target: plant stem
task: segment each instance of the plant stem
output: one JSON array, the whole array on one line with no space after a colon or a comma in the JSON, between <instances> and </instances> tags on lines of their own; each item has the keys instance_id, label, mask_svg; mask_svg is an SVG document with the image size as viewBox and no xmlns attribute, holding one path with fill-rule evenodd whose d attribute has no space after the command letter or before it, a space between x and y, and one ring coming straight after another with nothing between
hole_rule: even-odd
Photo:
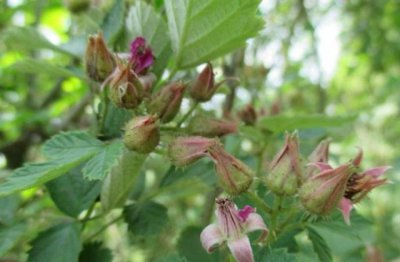
<instances>
[{"instance_id":1,"label":"plant stem","mask_svg":"<svg viewBox=\"0 0 400 262\"><path fill-rule=\"evenodd\" d=\"M193 103L188 111L180 120L179 122L178 120L177 127L180 127L192 113L196 108L198 104L198 102L193 102Z\"/></svg>"},{"instance_id":2,"label":"plant stem","mask_svg":"<svg viewBox=\"0 0 400 262\"><path fill-rule=\"evenodd\" d=\"M248 191L246 194L249 199L253 202L254 202L257 207L258 207L266 213L271 215L273 212L273 210L258 196L253 192Z\"/></svg>"},{"instance_id":3,"label":"plant stem","mask_svg":"<svg viewBox=\"0 0 400 262\"><path fill-rule=\"evenodd\" d=\"M105 88L102 93L103 97L102 95L104 106L102 109L102 112L100 113L99 128L98 132L99 132L101 135L104 129L105 121L105 120L107 116L108 111L109 103L107 92L107 88Z\"/></svg>"},{"instance_id":4,"label":"plant stem","mask_svg":"<svg viewBox=\"0 0 400 262\"><path fill-rule=\"evenodd\" d=\"M122 214L120 215L109 222L101 227L100 229L93 234L89 236L86 240L87 241L88 241L94 238L100 234L105 230L111 225L117 222L124 217L123 216Z\"/></svg>"},{"instance_id":5,"label":"plant stem","mask_svg":"<svg viewBox=\"0 0 400 262\"><path fill-rule=\"evenodd\" d=\"M86 226L87 222L91 219L89 219L94 210L96 203L96 201L94 201L92 205L89 208L86 213L84 218L82 220L83 224L82 225L81 232L83 231Z\"/></svg>"}]
</instances>

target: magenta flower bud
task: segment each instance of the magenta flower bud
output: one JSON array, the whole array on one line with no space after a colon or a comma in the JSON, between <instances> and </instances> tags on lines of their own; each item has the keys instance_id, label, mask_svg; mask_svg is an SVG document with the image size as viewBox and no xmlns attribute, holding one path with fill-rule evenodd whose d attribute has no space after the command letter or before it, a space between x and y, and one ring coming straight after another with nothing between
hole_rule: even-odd
<instances>
[{"instance_id":1,"label":"magenta flower bud","mask_svg":"<svg viewBox=\"0 0 400 262\"><path fill-rule=\"evenodd\" d=\"M353 172L347 182L345 191L344 196L341 200L339 204L339 208L342 212L344 219L347 224L350 224L350 213L353 207L353 204L360 201L374 188L387 183L387 179L380 177L391 167L385 166L371 168L361 172L359 171L362 160L363 154L362 150L360 150L356 157L352 160L352 164L355 166L355 172Z\"/></svg>"},{"instance_id":2,"label":"magenta flower bud","mask_svg":"<svg viewBox=\"0 0 400 262\"><path fill-rule=\"evenodd\" d=\"M160 134L159 127L157 122L157 118L153 116L140 116L134 118L127 123L124 134L123 141L126 147L132 151L136 151L140 153L150 153L158 145L160 138Z\"/></svg>"},{"instance_id":3,"label":"magenta flower bud","mask_svg":"<svg viewBox=\"0 0 400 262\"><path fill-rule=\"evenodd\" d=\"M206 67L205 67L192 84L190 89L189 92L190 95L195 101L200 102L205 102L210 100L214 94L216 90L222 83L222 82L215 84L214 79L214 75L212 65L209 63L207 63Z\"/></svg>"},{"instance_id":4,"label":"magenta flower bud","mask_svg":"<svg viewBox=\"0 0 400 262\"><path fill-rule=\"evenodd\" d=\"M321 141L310 155L309 154L308 161L310 163L328 163L329 153L329 149L330 139L326 139ZM307 168L306 172L306 176L309 177L314 175L318 173L319 169L313 165L308 165Z\"/></svg>"},{"instance_id":5,"label":"magenta flower bud","mask_svg":"<svg viewBox=\"0 0 400 262\"><path fill-rule=\"evenodd\" d=\"M209 118L199 115L194 117L193 117L188 126L187 130L190 134L203 136L208 137L218 137L237 132L237 124L232 121L219 119Z\"/></svg>"},{"instance_id":6,"label":"magenta flower bud","mask_svg":"<svg viewBox=\"0 0 400 262\"><path fill-rule=\"evenodd\" d=\"M113 72L116 65L116 62L114 56L108 49L104 40L102 32L95 35L89 36L85 54L86 70L88 76L92 79L100 82L106 80L109 75Z\"/></svg>"},{"instance_id":7,"label":"magenta flower bud","mask_svg":"<svg viewBox=\"0 0 400 262\"><path fill-rule=\"evenodd\" d=\"M219 144L219 140L207 138L196 136L190 137L179 137L173 140L170 144L168 150L168 154L171 161L174 165L178 167L182 167L193 163L203 157L208 155L208 150L212 147Z\"/></svg>"},{"instance_id":8,"label":"magenta flower bud","mask_svg":"<svg viewBox=\"0 0 400 262\"><path fill-rule=\"evenodd\" d=\"M257 114L254 108L254 107L250 104L240 110L238 113L239 118L247 125L255 125L255 124L257 120Z\"/></svg>"},{"instance_id":9,"label":"magenta flower bud","mask_svg":"<svg viewBox=\"0 0 400 262\"><path fill-rule=\"evenodd\" d=\"M236 195L241 193L247 190L250 186L253 180L254 174L252 170L248 166L225 151L220 145L212 146L208 151L210 156L213 160L215 164L215 168L218 178L220 186L229 194Z\"/></svg>"},{"instance_id":10,"label":"magenta flower bud","mask_svg":"<svg viewBox=\"0 0 400 262\"><path fill-rule=\"evenodd\" d=\"M132 67L135 73L140 74L144 74L146 73L148 68L153 64L154 60L154 56L152 51L150 47L146 44L146 40L142 37L137 37L131 44L131 55Z\"/></svg>"},{"instance_id":11,"label":"magenta flower bud","mask_svg":"<svg viewBox=\"0 0 400 262\"><path fill-rule=\"evenodd\" d=\"M132 109L136 108L142 101L144 96L144 92L143 87L140 81L137 76L132 70L130 65L118 64L116 69L109 79L109 89L110 87L109 96L111 101L117 106L121 108Z\"/></svg>"},{"instance_id":12,"label":"magenta flower bud","mask_svg":"<svg viewBox=\"0 0 400 262\"><path fill-rule=\"evenodd\" d=\"M279 195L292 195L296 193L302 181L302 172L300 162L300 158L298 140L298 136L296 132L292 134L286 134L285 140L285 144L272 161L270 165L270 171L266 178L266 183L269 189L275 193Z\"/></svg>"},{"instance_id":13,"label":"magenta flower bud","mask_svg":"<svg viewBox=\"0 0 400 262\"><path fill-rule=\"evenodd\" d=\"M242 209L239 210L231 200L226 198L216 199L217 207L216 213L217 223L208 225L200 234L200 239L203 247L209 254L226 242L228 247L237 262L254 262L254 257L249 238L248 238L247 234L254 231L262 231L258 241L262 241L267 237L269 232L261 216L257 214L255 209L250 206L246 206Z\"/></svg>"},{"instance_id":14,"label":"magenta flower bud","mask_svg":"<svg viewBox=\"0 0 400 262\"><path fill-rule=\"evenodd\" d=\"M181 82L176 83L172 83L162 88L152 99L149 104L148 108L150 113L157 114L159 117L162 123L166 123L174 119L179 111L183 97L186 86Z\"/></svg>"},{"instance_id":15,"label":"magenta flower bud","mask_svg":"<svg viewBox=\"0 0 400 262\"><path fill-rule=\"evenodd\" d=\"M353 164L349 163L340 166L334 169L327 164L323 163L314 163L320 170L321 172L307 179L300 189L299 194L303 206L310 212L319 215L328 215L338 204L345 192L347 182L354 171Z\"/></svg>"}]
</instances>

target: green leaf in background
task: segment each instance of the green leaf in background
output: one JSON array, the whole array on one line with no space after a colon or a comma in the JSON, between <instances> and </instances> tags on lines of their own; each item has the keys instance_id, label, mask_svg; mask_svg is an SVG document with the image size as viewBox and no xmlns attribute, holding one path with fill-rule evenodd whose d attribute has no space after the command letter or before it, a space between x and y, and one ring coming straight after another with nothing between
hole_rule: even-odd
<instances>
[{"instance_id":1,"label":"green leaf in background","mask_svg":"<svg viewBox=\"0 0 400 262\"><path fill-rule=\"evenodd\" d=\"M42 262L46 261L69 262L78 261L79 254L82 247L81 245L79 233L79 226L73 223L69 223L67 224L61 224L53 227L41 233L35 238L31 244L32 248L29 252L28 262Z\"/></svg>"},{"instance_id":2,"label":"green leaf in background","mask_svg":"<svg viewBox=\"0 0 400 262\"><path fill-rule=\"evenodd\" d=\"M199 262L210 261L215 262L220 261L219 256L219 251L217 250L210 254L207 253L202 246L200 240L200 234L204 228L193 226L189 226L182 231L179 238L177 243L177 247L179 254L187 259L187 261L194 262Z\"/></svg>"},{"instance_id":3,"label":"green leaf in background","mask_svg":"<svg viewBox=\"0 0 400 262\"><path fill-rule=\"evenodd\" d=\"M109 45L111 45L115 42L118 35L122 29L123 24L124 20L125 7L124 2L123 0L116 0L110 10L105 17L103 21L102 28L103 33L106 40Z\"/></svg>"},{"instance_id":4,"label":"green leaf in background","mask_svg":"<svg viewBox=\"0 0 400 262\"><path fill-rule=\"evenodd\" d=\"M291 116L280 115L274 116L265 117L259 120L258 126L260 127L277 133L297 129L302 129L322 127L337 127L342 125L349 124L355 121L356 117L355 115L341 116L312 115L305 115Z\"/></svg>"},{"instance_id":5,"label":"green leaf in background","mask_svg":"<svg viewBox=\"0 0 400 262\"><path fill-rule=\"evenodd\" d=\"M79 262L111 262L112 260L112 255L111 250L103 246L101 242L92 242L90 243L85 243L81 252L79 256Z\"/></svg>"},{"instance_id":6,"label":"green leaf in background","mask_svg":"<svg viewBox=\"0 0 400 262\"><path fill-rule=\"evenodd\" d=\"M89 181L83 178L82 171L82 165L71 170L66 174L51 181L46 184L48 190L52 199L58 208L64 213L68 215L73 217L77 217L82 211L88 209L95 200L99 196L101 188L101 181Z\"/></svg>"},{"instance_id":7,"label":"green leaf in background","mask_svg":"<svg viewBox=\"0 0 400 262\"><path fill-rule=\"evenodd\" d=\"M0 226L3 225L10 226L14 221L15 214L19 206L20 201L20 197L17 195L11 195L0 199Z\"/></svg>"},{"instance_id":8,"label":"green leaf in background","mask_svg":"<svg viewBox=\"0 0 400 262\"><path fill-rule=\"evenodd\" d=\"M119 160L118 164L113 167L108 175L104 180L101 192L101 203L104 211L108 211L116 207L123 205L129 194L134 188L137 179L141 169L147 156L147 155L129 151L126 148Z\"/></svg>"},{"instance_id":9,"label":"green leaf in background","mask_svg":"<svg viewBox=\"0 0 400 262\"><path fill-rule=\"evenodd\" d=\"M160 231L164 228L168 221L167 207L151 201L143 203L136 203L125 207L123 213L125 222L128 224L129 231L136 235L153 235L160 234Z\"/></svg>"},{"instance_id":10,"label":"green leaf in background","mask_svg":"<svg viewBox=\"0 0 400 262\"><path fill-rule=\"evenodd\" d=\"M154 8L143 1L136 1L134 6L130 8L126 21L127 26L130 39L134 39L135 37L142 36L147 40L151 47L156 58L153 68L153 72L158 76L160 76L167 64L172 51L170 41L168 34L168 28L166 23L162 17L153 9Z\"/></svg>"},{"instance_id":11,"label":"green leaf in background","mask_svg":"<svg viewBox=\"0 0 400 262\"><path fill-rule=\"evenodd\" d=\"M321 262L326 262L333 261L331 251L325 240L316 230L309 226L307 228L308 237L312 243L314 251L315 251L319 258Z\"/></svg>"},{"instance_id":12,"label":"green leaf in background","mask_svg":"<svg viewBox=\"0 0 400 262\"><path fill-rule=\"evenodd\" d=\"M129 110L121 108L116 107L113 103L109 103L104 125L102 132L106 137L114 138L119 137L122 135L125 124L132 118L132 114ZM105 103L100 103L99 107L99 111L102 112L104 104Z\"/></svg>"},{"instance_id":13,"label":"green leaf in background","mask_svg":"<svg viewBox=\"0 0 400 262\"><path fill-rule=\"evenodd\" d=\"M108 174L112 167L117 161L123 151L123 145L121 141L117 140L102 148L93 158L89 160L83 168L83 175L86 179L91 180L101 180Z\"/></svg>"},{"instance_id":14,"label":"green leaf in background","mask_svg":"<svg viewBox=\"0 0 400 262\"><path fill-rule=\"evenodd\" d=\"M5 182L0 185L0 196L8 195L25 189L40 185L68 172L72 168L87 160L103 147L103 143L84 132L66 132L55 136L45 143L43 150L45 155L52 159L49 162L28 164L14 171L12 175L7 177Z\"/></svg>"},{"instance_id":15,"label":"green leaf in background","mask_svg":"<svg viewBox=\"0 0 400 262\"><path fill-rule=\"evenodd\" d=\"M263 22L261 18L256 15L257 10L260 0L166 0L165 5L167 13L170 36L172 43L172 47L175 53L177 68L189 68L211 60L231 52L236 49L245 45L245 41L249 38L254 37L263 26Z\"/></svg>"},{"instance_id":16,"label":"green leaf in background","mask_svg":"<svg viewBox=\"0 0 400 262\"><path fill-rule=\"evenodd\" d=\"M70 55L72 54L61 48L53 44L48 40L34 28L30 27L11 27L1 34L5 44L12 49L25 50L30 51L28 50L48 49Z\"/></svg>"},{"instance_id":17,"label":"green leaf in background","mask_svg":"<svg viewBox=\"0 0 400 262\"><path fill-rule=\"evenodd\" d=\"M168 255L157 260L156 262L190 262L187 259L183 258L176 254L170 254L172 255Z\"/></svg>"},{"instance_id":18,"label":"green leaf in background","mask_svg":"<svg viewBox=\"0 0 400 262\"><path fill-rule=\"evenodd\" d=\"M51 159L68 158L79 158L82 156L90 154L94 154L100 150L103 145L100 141L85 132L77 131L73 131L69 132L64 132L54 136L44 144L43 148L43 152L47 157Z\"/></svg>"},{"instance_id":19,"label":"green leaf in background","mask_svg":"<svg viewBox=\"0 0 400 262\"><path fill-rule=\"evenodd\" d=\"M267 249L263 246L260 251L255 254L255 261L260 262L293 262L297 261L295 255L293 254L288 253L287 250L282 248L278 249Z\"/></svg>"},{"instance_id":20,"label":"green leaf in background","mask_svg":"<svg viewBox=\"0 0 400 262\"><path fill-rule=\"evenodd\" d=\"M1 241L0 242L0 257L4 257L2 256L9 250L19 241L26 231L26 225L22 224L18 224L7 227L3 226L0 226L0 237Z\"/></svg>"},{"instance_id":21,"label":"green leaf in background","mask_svg":"<svg viewBox=\"0 0 400 262\"><path fill-rule=\"evenodd\" d=\"M55 65L45 61L31 58L25 58L25 59L17 62L10 67L20 72L29 73L40 74L44 74L55 77L76 77L82 79L86 79L84 72L78 72L72 71L63 67Z\"/></svg>"}]
</instances>

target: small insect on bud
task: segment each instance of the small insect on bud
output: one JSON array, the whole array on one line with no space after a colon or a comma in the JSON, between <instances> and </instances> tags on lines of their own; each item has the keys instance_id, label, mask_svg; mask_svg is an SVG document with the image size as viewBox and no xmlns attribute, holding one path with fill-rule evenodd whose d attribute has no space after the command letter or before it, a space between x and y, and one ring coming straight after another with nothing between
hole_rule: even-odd
<instances>
[{"instance_id":1,"label":"small insect on bud","mask_svg":"<svg viewBox=\"0 0 400 262\"><path fill-rule=\"evenodd\" d=\"M270 171L266 178L266 183L270 190L277 194L284 195L292 195L296 193L302 179L302 173L300 163L300 158L298 140L298 136L296 132L292 134L286 134L285 144L272 161L270 167Z\"/></svg>"},{"instance_id":2,"label":"small insect on bud","mask_svg":"<svg viewBox=\"0 0 400 262\"><path fill-rule=\"evenodd\" d=\"M143 87L140 81L129 65L118 64L117 68L110 78L109 85L110 90L109 93L110 98L113 103L120 108L133 109L135 108L142 102L144 94Z\"/></svg>"},{"instance_id":3,"label":"small insect on bud","mask_svg":"<svg viewBox=\"0 0 400 262\"><path fill-rule=\"evenodd\" d=\"M257 120L257 114L254 108L254 107L250 104L240 110L238 113L239 118L247 125L255 125L255 124Z\"/></svg>"},{"instance_id":4,"label":"small insect on bud","mask_svg":"<svg viewBox=\"0 0 400 262\"><path fill-rule=\"evenodd\" d=\"M193 117L188 126L187 129L190 134L203 136L208 137L218 137L237 132L237 125L235 122L227 120L208 118L204 116L200 115Z\"/></svg>"},{"instance_id":5,"label":"small insect on bud","mask_svg":"<svg viewBox=\"0 0 400 262\"><path fill-rule=\"evenodd\" d=\"M86 71L89 77L94 80L100 82L106 80L111 74L115 70L116 62L114 56L108 49L104 40L102 32L97 34L89 37L87 45L85 57L86 65Z\"/></svg>"},{"instance_id":6,"label":"small insect on bud","mask_svg":"<svg viewBox=\"0 0 400 262\"><path fill-rule=\"evenodd\" d=\"M209 154L215 163L216 174L217 174L220 186L229 194L236 195L241 193L247 190L250 186L253 180L254 174L252 170L248 166L225 151L220 145L216 145L209 149Z\"/></svg>"},{"instance_id":7,"label":"small insect on bud","mask_svg":"<svg viewBox=\"0 0 400 262\"><path fill-rule=\"evenodd\" d=\"M173 140L170 144L168 150L168 154L171 161L176 167L181 167L192 164L201 158L208 155L208 151L211 147L219 144L218 140L196 136L190 137L179 137Z\"/></svg>"},{"instance_id":8,"label":"small insect on bud","mask_svg":"<svg viewBox=\"0 0 400 262\"><path fill-rule=\"evenodd\" d=\"M172 83L164 87L154 96L149 104L148 108L150 113L154 114L158 114L159 117L162 123L166 123L174 119L179 111L183 97L186 86L181 82Z\"/></svg>"},{"instance_id":9,"label":"small insect on bud","mask_svg":"<svg viewBox=\"0 0 400 262\"><path fill-rule=\"evenodd\" d=\"M217 89L223 82L221 82L217 84L215 84L214 79L214 75L212 65L208 62L206 66L193 82L189 91L190 96L196 101L199 102L205 102L210 100L214 94Z\"/></svg>"},{"instance_id":10,"label":"small insect on bud","mask_svg":"<svg viewBox=\"0 0 400 262\"><path fill-rule=\"evenodd\" d=\"M142 116L134 118L128 122L125 128L125 133L123 139L125 146L132 151L136 151L140 153L149 153L155 149L159 142L160 138L160 134L159 127L157 122L157 118L153 116Z\"/></svg>"}]
</instances>

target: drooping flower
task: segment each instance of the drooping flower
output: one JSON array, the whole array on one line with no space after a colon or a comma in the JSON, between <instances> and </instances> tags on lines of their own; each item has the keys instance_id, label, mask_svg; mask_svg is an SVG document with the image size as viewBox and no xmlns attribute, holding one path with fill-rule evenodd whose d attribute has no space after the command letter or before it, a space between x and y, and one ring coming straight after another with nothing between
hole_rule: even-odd
<instances>
[{"instance_id":1,"label":"drooping flower","mask_svg":"<svg viewBox=\"0 0 400 262\"><path fill-rule=\"evenodd\" d=\"M130 58L132 62L132 67L136 74L141 74L145 73L148 68L153 64L154 60L154 56L152 50L147 44L145 38L141 37L137 37L131 44L131 56Z\"/></svg>"},{"instance_id":2,"label":"drooping flower","mask_svg":"<svg viewBox=\"0 0 400 262\"><path fill-rule=\"evenodd\" d=\"M215 168L219 183L219 184L226 192L230 194L235 195L239 194L245 191L249 188L253 181L254 174L252 170L245 164L224 150L221 145L216 145L209 148L208 151L209 155L213 160L215 164Z\"/></svg>"},{"instance_id":3,"label":"drooping flower","mask_svg":"<svg viewBox=\"0 0 400 262\"><path fill-rule=\"evenodd\" d=\"M346 189L344 195L339 204L339 208L343 215L344 219L347 224L350 224L350 214L354 204L360 201L373 189L378 186L386 183L387 179L380 177L391 167L387 166L377 167L371 168L361 172L357 171L352 173L346 185ZM352 162L352 163L358 171L362 161L363 153L360 149L360 151Z\"/></svg>"},{"instance_id":4,"label":"drooping flower","mask_svg":"<svg viewBox=\"0 0 400 262\"><path fill-rule=\"evenodd\" d=\"M201 233L200 238L202 245L207 252L210 253L226 242L236 261L241 262L253 262L254 260L253 252L247 234L254 231L262 231L258 241L263 241L268 235L268 230L261 216L255 212L256 210L250 206L246 206L242 209L239 210L231 200L227 198L220 198L216 200L217 208L216 213L217 223L208 225Z\"/></svg>"},{"instance_id":5,"label":"drooping flower","mask_svg":"<svg viewBox=\"0 0 400 262\"><path fill-rule=\"evenodd\" d=\"M270 165L270 171L266 178L266 183L270 190L277 194L284 195L292 195L296 193L302 179L302 172L300 164L300 158L298 140L298 136L296 132L292 134L286 134L285 143L281 150L275 156Z\"/></svg>"}]
</instances>

